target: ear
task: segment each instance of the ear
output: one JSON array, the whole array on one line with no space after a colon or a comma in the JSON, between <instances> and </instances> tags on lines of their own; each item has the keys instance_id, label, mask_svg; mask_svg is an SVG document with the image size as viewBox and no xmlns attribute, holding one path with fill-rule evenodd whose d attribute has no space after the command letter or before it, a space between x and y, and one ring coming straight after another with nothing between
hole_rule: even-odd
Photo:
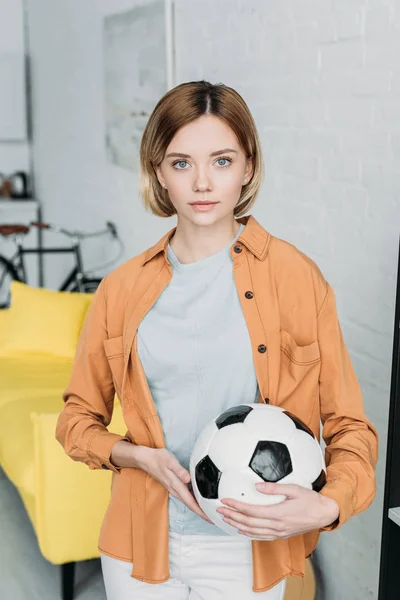
<instances>
[{"instance_id":1,"label":"ear","mask_svg":"<svg viewBox=\"0 0 400 600\"><path fill-rule=\"evenodd\" d=\"M155 166L154 169L156 173L157 178L161 186L162 186L163 182L163 176L162 178L161 168L159 166Z\"/></svg>"},{"instance_id":2,"label":"ear","mask_svg":"<svg viewBox=\"0 0 400 600\"><path fill-rule=\"evenodd\" d=\"M254 170L254 164L253 157L251 157L247 159L247 162L245 172L245 176L249 182L253 174Z\"/></svg>"}]
</instances>

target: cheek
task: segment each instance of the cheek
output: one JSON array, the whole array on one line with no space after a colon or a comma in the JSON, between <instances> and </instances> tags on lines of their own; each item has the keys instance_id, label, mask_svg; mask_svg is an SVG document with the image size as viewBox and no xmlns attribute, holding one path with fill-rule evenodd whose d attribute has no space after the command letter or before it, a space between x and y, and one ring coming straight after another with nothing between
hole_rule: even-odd
<instances>
[{"instance_id":1,"label":"cheek","mask_svg":"<svg viewBox=\"0 0 400 600\"><path fill-rule=\"evenodd\" d=\"M231 176L220 180L217 185L220 189L224 191L226 197L232 199L232 201L236 201L239 197L241 192L243 183L241 178L236 177L238 176Z\"/></svg>"},{"instance_id":2,"label":"cheek","mask_svg":"<svg viewBox=\"0 0 400 600\"><path fill-rule=\"evenodd\" d=\"M177 174L170 174L168 178L166 178L166 182L168 190L168 195L176 197L179 201L179 196L183 194L185 189L186 191L190 187L191 183L188 177L176 175Z\"/></svg>"},{"instance_id":3,"label":"cheek","mask_svg":"<svg viewBox=\"0 0 400 600\"><path fill-rule=\"evenodd\" d=\"M228 187L233 190L236 190L241 188L243 184L243 180L244 176L241 170L236 168L231 170L228 168L226 172L223 172L219 179Z\"/></svg>"}]
</instances>

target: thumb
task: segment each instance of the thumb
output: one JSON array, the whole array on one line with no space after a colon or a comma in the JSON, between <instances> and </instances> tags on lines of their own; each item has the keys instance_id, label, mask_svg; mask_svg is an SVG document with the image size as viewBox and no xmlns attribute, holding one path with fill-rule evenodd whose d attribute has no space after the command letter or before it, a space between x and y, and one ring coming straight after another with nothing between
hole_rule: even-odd
<instances>
[{"instance_id":1,"label":"thumb","mask_svg":"<svg viewBox=\"0 0 400 600\"><path fill-rule=\"evenodd\" d=\"M271 494L284 495L288 498L298 497L299 493L299 486L292 484L283 484L271 482L259 482L255 484L258 491L265 494Z\"/></svg>"}]
</instances>

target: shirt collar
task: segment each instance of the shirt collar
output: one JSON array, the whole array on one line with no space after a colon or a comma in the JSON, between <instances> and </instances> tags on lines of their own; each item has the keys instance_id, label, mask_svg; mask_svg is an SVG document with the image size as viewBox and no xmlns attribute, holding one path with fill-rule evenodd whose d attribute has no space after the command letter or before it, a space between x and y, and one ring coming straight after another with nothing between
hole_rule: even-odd
<instances>
[{"instance_id":1,"label":"shirt collar","mask_svg":"<svg viewBox=\"0 0 400 600\"><path fill-rule=\"evenodd\" d=\"M236 218L239 223L243 223L245 226L241 234L236 240L235 245L242 244L260 260L264 260L268 252L272 236L260 224L252 214ZM143 265L150 261L156 256L162 252L167 261L168 247L169 240L177 228L175 227L170 230L154 245L148 249L145 255Z\"/></svg>"}]
</instances>

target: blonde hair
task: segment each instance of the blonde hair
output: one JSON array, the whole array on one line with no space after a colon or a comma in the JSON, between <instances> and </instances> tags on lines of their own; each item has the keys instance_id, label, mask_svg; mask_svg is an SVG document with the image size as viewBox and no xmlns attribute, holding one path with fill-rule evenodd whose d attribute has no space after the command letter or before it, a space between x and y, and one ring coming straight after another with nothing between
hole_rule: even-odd
<instances>
[{"instance_id":1,"label":"blonde hair","mask_svg":"<svg viewBox=\"0 0 400 600\"><path fill-rule=\"evenodd\" d=\"M167 148L177 131L183 126L206 114L212 114L222 119L229 125L236 135L240 144L248 158L252 157L254 170L250 182L242 187L242 191L234 212L234 217L240 217L252 207L259 191L264 174L261 146L255 123L248 106L237 91L221 83L215 84L203 80L183 83L168 91L158 102L150 116L142 136L140 148L140 194L146 210L158 216L167 218L177 213L169 198L168 192L159 182L154 168L162 162Z\"/></svg>"}]
</instances>

